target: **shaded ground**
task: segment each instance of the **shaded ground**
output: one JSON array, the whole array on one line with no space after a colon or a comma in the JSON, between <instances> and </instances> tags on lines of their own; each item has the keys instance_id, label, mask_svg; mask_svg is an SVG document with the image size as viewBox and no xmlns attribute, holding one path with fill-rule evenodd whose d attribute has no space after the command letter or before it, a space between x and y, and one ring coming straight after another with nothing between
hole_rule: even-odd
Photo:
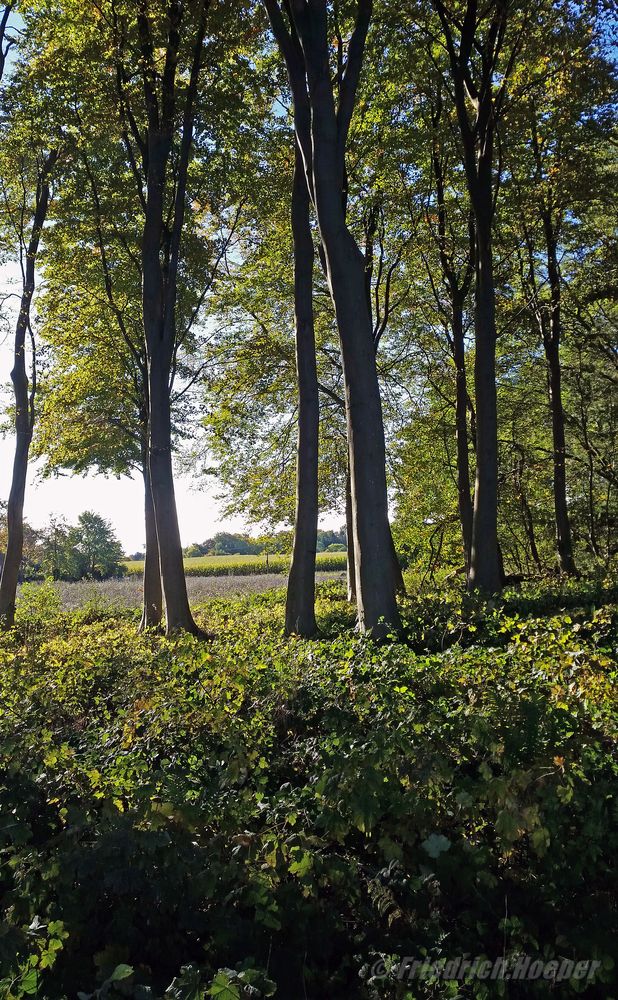
<instances>
[{"instance_id":1,"label":"shaded ground","mask_svg":"<svg viewBox=\"0 0 618 1000\"><path fill-rule=\"evenodd\" d=\"M54 585L61 597L63 608L68 611L82 607L86 604L99 601L116 605L120 607L137 607L141 603L141 577L132 575L124 578L101 581L58 582ZM187 577L188 592L191 603L198 603L206 598L220 596L231 596L263 592L284 586L287 578L285 574L258 574L254 575L233 575L214 577ZM345 579L345 573L337 572L317 572L316 577L319 582Z\"/></svg>"}]
</instances>

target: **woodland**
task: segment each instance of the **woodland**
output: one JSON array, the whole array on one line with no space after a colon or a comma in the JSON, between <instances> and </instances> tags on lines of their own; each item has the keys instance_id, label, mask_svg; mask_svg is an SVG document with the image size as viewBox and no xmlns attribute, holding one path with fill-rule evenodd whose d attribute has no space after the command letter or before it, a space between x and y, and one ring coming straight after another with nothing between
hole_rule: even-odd
<instances>
[{"instance_id":1,"label":"woodland","mask_svg":"<svg viewBox=\"0 0 618 1000\"><path fill-rule=\"evenodd\" d=\"M129 997L145 1000L492 997L616 997L618 722L618 247L616 236L618 10L614 0L222 0L17 0L0 5L0 333L14 360L5 392L5 432L15 445L0 548L0 1000ZM138 477L143 481L145 549L140 611L96 597L68 611L53 581L125 572L121 550L106 519L86 510L75 527L50 526L39 582L26 582L34 544L25 515L33 463L41 475ZM285 587L189 603L185 560L231 553L283 553ZM247 535L218 534L183 551L174 484L179 469L200 485L216 482L225 515L243 518ZM501 976L453 971L458 955L505 962ZM522 979L504 974L523 954L546 969ZM431 964L422 976L407 973L414 958ZM59 538L69 546L65 571L59 568ZM318 568L346 571L316 583Z\"/></svg>"}]
</instances>

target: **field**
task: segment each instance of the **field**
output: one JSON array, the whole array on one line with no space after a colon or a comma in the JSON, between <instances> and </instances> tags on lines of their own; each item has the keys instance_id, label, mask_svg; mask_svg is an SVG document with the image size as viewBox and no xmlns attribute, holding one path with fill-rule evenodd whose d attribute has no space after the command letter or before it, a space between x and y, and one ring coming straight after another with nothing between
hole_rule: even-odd
<instances>
[{"instance_id":1,"label":"field","mask_svg":"<svg viewBox=\"0 0 618 1000\"><path fill-rule=\"evenodd\" d=\"M442 998L617 996L614 960L618 929L617 592L586 585L510 593L496 610L464 603L457 592L416 596L404 603L407 640L380 646L358 635L340 583L321 584L317 608L322 637L314 642L281 638L283 591L207 600L196 609L197 618L215 637L208 642L135 633L139 612L91 604L65 613L49 584L26 592L15 629L0 640L0 998L132 997L136 1000L245 1000L273 995L282 1000L418 1000ZM521 983L475 979L465 984L437 971L422 981L403 982L397 968L405 956L443 965L463 954L514 963L520 953L565 970L554 987L542 978ZM594 982L570 974L578 960L594 961Z\"/></svg>"},{"instance_id":2,"label":"field","mask_svg":"<svg viewBox=\"0 0 618 1000\"><path fill-rule=\"evenodd\" d=\"M124 577L101 581L85 580L73 582L58 581L50 585L35 583L26 585L20 592L22 600L33 601L36 606L41 601L39 587L43 586L45 592L52 592L58 596L62 610L69 611L87 607L100 610L108 608L126 609L139 607L142 600L142 580L140 574L131 573ZM227 573L214 575L188 575L187 580L187 589L190 602L194 605L213 597L234 597L285 587L287 576L281 573L239 574ZM316 578L319 583L343 578L343 572L331 572L317 572Z\"/></svg>"},{"instance_id":3,"label":"field","mask_svg":"<svg viewBox=\"0 0 618 1000\"><path fill-rule=\"evenodd\" d=\"M185 558L184 563L187 576L211 576L273 574L286 573L289 567L290 557L285 555L261 555L244 555L204 556ZM344 571L346 567L346 553L328 553L317 553L317 568L321 571ZM143 561L128 560L124 564L130 574L143 574Z\"/></svg>"}]
</instances>

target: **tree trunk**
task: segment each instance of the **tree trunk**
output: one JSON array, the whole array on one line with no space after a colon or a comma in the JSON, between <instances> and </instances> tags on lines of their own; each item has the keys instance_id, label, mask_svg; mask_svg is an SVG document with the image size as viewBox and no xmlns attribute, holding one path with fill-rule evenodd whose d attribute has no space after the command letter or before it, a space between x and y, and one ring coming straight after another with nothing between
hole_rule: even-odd
<instances>
[{"instance_id":1,"label":"tree trunk","mask_svg":"<svg viewBox=\"0 0 618 1000\"><path fill-rule=\"evenodd\" d=\"M143 604L140 631L149 628L156 628L160 626L162 617L162 588L156 524L150 481L148 450L147 444L143 450L142 463L142 470L144 483L145 511L145 531L146 541L143 584Z\"/></svg>"},{"instance_id":2,"label":"tree trunk","mask_svg":"<svg viewBox=\"0 0 618 1000\"><path fill-rule=\"evenodd\" d=\"M286 4L291 32L287 30L280 6L273 0L265 0L273 30L286 60L295 102L295 123L297 140L302 150L308 188L315 208L331 297L333 302L341 345L344 378L350 471L356 592L360 628L380 638L401 629L392 568L392 543L388 518L384 431L371 319L366 299L365 260L346 224L345 150L349 125L355 101L372 5L369 0L357 4L354 30L348 48L347 65L338 82L339 104L336 109L329 63L329 28L326 4Z\"/></svg>"},{"instance_id":3,"label":"tree trunk","mask_svg":"<svg viewBox=\"0 0 618 1000\"><path fill-rule=\"evenodd\" d=\"M352 506L351 481L349 463L348 459L346 475L346 531L347 553L347 562L346 566L347 574L347 599L349 603L356 603L356 575L354 555L354 532Z\"/></svg>"},{"instance_id":4,"label":"tree trunk","mask_svg":"<svg viewBox=\"0 0 618 1000\"><path fill-rule=\"evenodd\" d=\"M202 0L197 6L198 25L194 40L190 73L186 82L180 141L176 157L172 158L173 135L177 125L177 75L182 23L186 12L181 4L170 4L169 25L163 72L159 72L160 58L156 53L147 3L138 5L137 17L141 56L145 106L147 114L147 178L145 202L145 218L141 249L142 265L142 307L148 371L149 433L149 468L168 635L183 630L202 636L192 617L188 600L174 488L172 461L172 430L170 404L172 362L178 345L176 326L177 286L184 218L188 170L193 140L194 104L197 95L208 4L208 0ZM175 170L173 177L169 175L172 159ZM165 202L166 189L171 206Z\"/></svg>"},{"instance_id":5,"label":"tree trunk","mask_svg":"<svg viewBox=\"0 0 618 1000\"><path fill-rule=\"evenodd\" d=\"M323 214L320 222L324 229L324 239L329 278L341 340L346 396L346 408L350 461L355 572L360 628L380 637L401 628L395 593L391 536L388 514L383 420L372 333L364 292L364 259L346 228L333 233Z\"/></svg>"},{"instance_id":6,"label":"tree trunk","mask_svg":"<svg viewBox=\"0 0 618 1000\"><path fill-rule=\"evenodd\" d=\"M7 508L7 527L8 531L7 544L0 583L0 627L9 628L14 624L17 587L23 552L23 513L29 451L32 435L29 424L27 379L22 383L14 368L11 374L15 390L16 404L16 439L12 478ZM25 397L25 420L22 419L21 408Z\"/></svg>"},{"instance_id":7,"label":"tree trunk","mask_svg":"<svg viewBox=\"0 0 618 1000\"><path fill-rule=\"evenodd\" d=\"M36 200L31 233L25 255L24 280L19 313L16 324L14 348L14 364L11 372L15 401L15 425L16 439L12 478L7 510L7 547L0 580L0 627L10 628L14 622L17 585L23 553L23 513L30 444L32 439L34 415L34 383L30 393L26 364L25 341L30 325L30 310L35 287L35 266L42 228L48 211L50 192L49 179L58 156L57 151L51 151L46 157L37 185Z\"/></svg>"},{"instance_id":8,"label":"tree trunk","mask_svg":"<svg viewBox=\"0 0 618 1000\"><path fill-rule=\"evenodd\" d=\"M553 471L553 484L556 544L561 572L574 576L577 572L573 555L571 533L566 493L565 442L564 417L561 388L561 368L559 354L559 343L552 338L545 342L545 353L548 371L548 387L552 421Z\"/></svg>"},{"instance_id":9,"label":"tree trunk","mask_svg":"<svg viewBox=\"0 0 618 1000\"><path fill-rule=\"evenodd\" d=\"M291 216L294 251L296 358L298 386L297 485L294 542L287 591L285 622L285 633L310 637L317 631L315 615L315 575L318 517L319 394L316 361L312 295L314 250L309 217L310 202L301 152L296 143Z\"/></svg>"},{"instance_id":10,"label":"tree trunk","mask_svg":"<svg viewBox=\"0 0 618 1000\"><path fill-rule=\"evenodd\" d=\"M466 572L467 576L470 568L472 537L473 509L471 495L467 419L468 401L463 324L463 304L458 298L454 297L452 305L452 320L453 354L456 372L456 430L458 503Z\"/></svg>"},{"instance_id":11,"label":"tree trunk","mask_svg":"<svg viewBox=\"0 0 618 1000\"><path fill-rule=\"evenodd\" d=\"M395 589L396 593L402 596L406 596L406 589L401 566L394 542L391 529L389 524L392 560L392 567Z\"/></svg>"},{"instance_id":12,"label":"tree trunk","mask_svg":"<svg viewBox=\"0 0 618 1000\"><path fill-rule=\"evenodd\" d=\"M166 632L169 635L182 630L198 635L202 634L192 618L188 599L174 487L172 463L170 401L167 366L163 365L159 356L153 354L149 359L150 436L149 459L149 468L166 617Z\"/></svg>"},{"instance_id":13,"label":"tree trunk","mask_svg":"<svg viewBox=\"0 0 618 1000\"><path fill-rule=\"evenodd\" d=\"M497 526L498 449L497 434L496 347L495 301L491 237L491 187L489 182L487 189L477 196L475 207L477 238L477 258L475 320L475 395L476 417L476 473L472 531L472 540L468 588L488 594L499 593L502 585L498 549Z\"/></svg>"},{"instance_id":14,"label":"tree trunk","mask_svg":"<svg viewBox=\"0 0 618 1000\"><path fill-rule=\"evenodd\" d=\"M356 592L360 627L379 638L401 629L396 599L392 560L392 540L388 518L384 428L371 319L367 306L365 282L365 259L346 225L336 158L337 136L328 134L335 118L319 111L322 101L319 92L314 94L313 137L313 168L316 212L326 259L328 280L340 337L344 374L351 485ZM323 73L314 89L331 86L328 73Z\"/></svg>"},{"instance_id":15,"label":"tree trunk","mask_svg":"<svg viewBox=\"0 0 618 1000\"><path fill-rule=\"evenodd\" d=\"M547 251L548 275L551 295L549 323L545 325L543 340L548 373L548 390L552 421L553 481L556 544L561 572L573 576L577 574L573 553L567 501L565 456L566 452L564 420L561 385L560 343L562 334L560 274L557 260L556 241L549 213L545 212L544 223Z\"/></svg>"}]
</instances>

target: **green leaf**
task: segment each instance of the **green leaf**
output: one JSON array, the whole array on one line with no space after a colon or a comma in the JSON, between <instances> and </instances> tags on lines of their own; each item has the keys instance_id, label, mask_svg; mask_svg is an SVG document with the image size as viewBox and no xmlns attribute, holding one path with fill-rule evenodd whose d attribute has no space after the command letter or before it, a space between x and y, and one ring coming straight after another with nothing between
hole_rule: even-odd
<instances>
[{"instance_id":1,"label":"green leaf","mask_svg":"<svg viewBox=\"0 0 618 1000\"><path fill-rule=\"evenodd\" d=\"M134 970L133 967L127 964L122 963L117 965L107 980L110 983L121 981L128 978L133 975Z\"/></svg>"},{"instance_id":2,"label":"green leaf","mask_svg":"<svg viewBox=\"0 0 618 1000\"><path fill-rule=\"evenodd\" d=\"M431 858L436 859L443 853L447 852L451 846L451 842L444 835L433 833L426 840L422 842L421 846Z\"/></svg>"},{"instance_id":3,"label":"green leaf","mask_svg":"<svg viewBox=\"0 0 618 1000\"><path fill-rule=\"evenodd\" d=\"M165 996L177 1000L201 1000L204 995L204 991L201 985L201 978L199 969L193 964L188 964L181 967L180 974L172 982L165 992Z\"/></svg>"},{"instance_id":4,"label":"green leaf","mask_svg":"<svg viewBox=\"0 0 618 1000\"><path fill-rule=\"evenodd\" d=\"M217 998L217 1000L240 1000L240 990L230 979L226 971L221 970L217 974L210 987L208 992L210 996Z\"/></svg>"},{"instance_id":5,"label":"green leaf","mask_svg":"<svg viewBox=\"0 0 618 1000\"><path fill-rule=\"evenodd\" d=\"M37 971L34 969L30 969L22 978L20 982L20 991L28 995L32 995L36 993L38 988L39 979Z\"/></svg>"}]
</instances>

